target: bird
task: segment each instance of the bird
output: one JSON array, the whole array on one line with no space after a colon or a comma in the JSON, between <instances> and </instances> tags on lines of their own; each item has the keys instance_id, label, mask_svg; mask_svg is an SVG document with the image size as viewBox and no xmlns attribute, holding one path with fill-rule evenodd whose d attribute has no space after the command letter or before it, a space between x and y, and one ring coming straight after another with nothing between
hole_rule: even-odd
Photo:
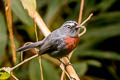
<instances>
[{"instance_id":1,"label":"bird","mask_svg":"<svg viewBox=\"0 0 120 80\"><path fill-rule=\"evenodd\" d=\"M44 54L46 54L50 55L50 56L58 59L68 55L72 50L76 48L76 47L79 43L79 38L78 33L79 35L79 29L83 28L75 21L67 21L63 23L62 26L55 30L50 34L42 40L38 41L39 42L34 42L32 43L21 47L16 50L17 52L26 51L32 48L33 48L37 49L39 53L38 53L40 56Z\"/></svg>"}]
</instances>

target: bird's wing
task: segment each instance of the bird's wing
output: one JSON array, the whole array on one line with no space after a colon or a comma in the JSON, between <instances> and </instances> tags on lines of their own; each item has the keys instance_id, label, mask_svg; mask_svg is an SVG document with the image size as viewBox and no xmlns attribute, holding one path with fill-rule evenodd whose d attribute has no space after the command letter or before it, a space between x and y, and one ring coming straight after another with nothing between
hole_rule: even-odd
<instances>
[{"instance_id":1,"label":"bird's wing","mask_svg":"<svg viewBox=\"0 0 120 80\"><path fill-rule=\"evenodd\" d=\"M40 54L50 53L54 51L60 50L61 47L63 47L64 41L63 39L65 38L58 36L54 36L54 38L52 34L52 36L48 36L44 42L45 43L41 46L39 50L40 50Z\"/></svg>"},{"instance_id":2,"label":"bird's wing","mask_svg":"<svg viewBox=\"0 0 120 80\"><path fill-rule=\"evenodd\" d=\"M19 52L29 50L30 48L34 48L39 47L42 45L43 41L44 40L37 42L23 46L17 49L16 51Z\"/></svg>"}]
</instances>

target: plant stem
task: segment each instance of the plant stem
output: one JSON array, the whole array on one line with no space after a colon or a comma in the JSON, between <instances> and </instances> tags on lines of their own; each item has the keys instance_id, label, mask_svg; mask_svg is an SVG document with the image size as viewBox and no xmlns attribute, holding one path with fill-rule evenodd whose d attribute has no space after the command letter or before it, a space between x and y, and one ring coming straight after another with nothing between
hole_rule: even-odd
<instances>
[{"instance_id":1,"label":"plant stem","mask_svg":"<svg viewBox=\"0 0 120 80\"><path fill-rule=\"evenodd\" d=\"M82 26L83 30L83 32L81 32L78 36L80 37L84 34L86 33L86 27L84 26Z\"/></svg>"},{"instance_id":2,"label":"plant stem","mask_svg":"<svg viewBox=\"0 0 120 80\"><path fill-rule=\"evenodd\" d=\"M41 80L43 80L43 72L42 65L41 56L38 57L40 68L41 76Z\"/></svg>"},{"instance_id":3,"label":"plant stem","mask_svg":"<svg viewBox=\"0 0 120 80\"><path fill-rule=\"evenodd\" d=\"M38 59L40 67L41 76L41 80L43 80L43 76L42 63L41 58L43 57L39 56ZM34 25L35 31L36 41L38 41L38 36L36 24L34 19ZM37 53L38 54L39 54L38 50Z\"/></svg>"},{"instance_id":4,"label":"plant stem","mask_svg":"<svg viewBox=\"0 0 120 80\"><path fill-rule=\"evenodd\" d=\"M15 80L19 80L12 72L11 75Z\"/></svg>"},{"instance_id":5,"label":"plant stem","mask_svg":"<svg viewBox=\"0 0 120 80\"><path fill-rule=\"evenodd\" d=\"M11 0L7 0L7 4L5 8L6 13L6 17L8 26L9 36L11 44L11 49L13 58L13 62L16 63L16 53L14 39L13 34L12 23L12 19L11 6Z\"/></svg>"},{"instance_id":6,"label":"plant stem","mask_svg":"<svg viewBox=\"0 0 120 80\"><path fill-rule=\"evenodd\" d=\"M34 22L34 28L36 39L36 41L38 41L38 37L37 28L35 21Z\"/></svg>"},{"instance_id":7,"label":"plant stem","mask_svg":"<svg viewBox=\"0 0 120 80\"><path fill-rule=\"evenodd\" d=\"M88 18L83 21L79 26L83 26L88 20L90 20L93 15L93 13L91 13Z\"/></svg>"},{"instance_id":8,"label":"plant stem","mask_svg":"<svg viewBox=\"0 0 120 80\"><path fill-rule=\"evenodd\" d=\"M79 13L78 24L80 24L82 20L83 9L84 5L84 0L81 0L80 11Z\"/></svg>"},{"instance_id":9,"label":"plant stem","mask_svg":"<svg viewBox=\"0 0 120 80\"><path fill-rule=\"evenodd\" d=\"M15 66L11 68L11 72L12 71L23 64L39 56L39 54L37 54L33 56L26 59L20 63Z\"/></svg>"}]
</instances>

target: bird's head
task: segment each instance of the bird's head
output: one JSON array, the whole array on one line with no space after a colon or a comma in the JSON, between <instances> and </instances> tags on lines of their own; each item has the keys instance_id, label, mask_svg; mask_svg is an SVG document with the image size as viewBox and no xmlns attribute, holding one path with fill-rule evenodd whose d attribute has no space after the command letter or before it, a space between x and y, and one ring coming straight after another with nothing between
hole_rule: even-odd
<instances>
[{"instance_id":1,"label":"bird's head","mask_svg":"<svg viewBox=\"0 0 120 80\"><path fill-rule=\"evenodd\" d=\"M72 37L77 37L78 36L78 32L79 28L81 28L76 21L66 21L61 27L62 30L61 31L62 33L68 35Z\"/></svg>"}]
</instances>

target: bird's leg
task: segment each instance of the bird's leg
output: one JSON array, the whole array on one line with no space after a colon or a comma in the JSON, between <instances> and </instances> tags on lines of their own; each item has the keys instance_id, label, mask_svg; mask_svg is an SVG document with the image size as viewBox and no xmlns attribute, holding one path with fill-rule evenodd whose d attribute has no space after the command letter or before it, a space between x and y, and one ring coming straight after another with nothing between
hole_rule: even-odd
<instances>
[{"instance_id":1,"label":"bird's leg","mask_svg":"<svg viewBox=\"0 0 120 80\"><path fill-rule=\"evenodd\" d=\"M70 60L69 56L66 56L69 61L70 61Z\"/></svg>"},{"instance_id":2,"label":"bird's leg","mask_svg":"<svg viewBox=\"0 0 120 80\"><path fill-rule=\"evenodd\" d=\"M66 66L71 65L72 65L70 62L69 57L68 56L64 57L66 58L66 62L61 59L57 58L65 67L66 69Z\"/></svg>"},{"instance_id":3,"label":"bird's leg","mask_svg":"<svg viewBox=\"0 0 120 80\"><path fill-rule=\"evenodd\" d=\"M70 59L67 55L66 57L69 61L70 62L66 65L72 65L70 61Z\"/></svg>"},{"instance_id":4,"label":"bird's leg","mask_svg":"<svg viewBox=\"0 0 120 80\"><path fill-rule=\"evenodd\" d=\"M66 64L61 60L62 59L57 58L60 62L61 63L64 65Z\"/></svg>"}]
</instances>

